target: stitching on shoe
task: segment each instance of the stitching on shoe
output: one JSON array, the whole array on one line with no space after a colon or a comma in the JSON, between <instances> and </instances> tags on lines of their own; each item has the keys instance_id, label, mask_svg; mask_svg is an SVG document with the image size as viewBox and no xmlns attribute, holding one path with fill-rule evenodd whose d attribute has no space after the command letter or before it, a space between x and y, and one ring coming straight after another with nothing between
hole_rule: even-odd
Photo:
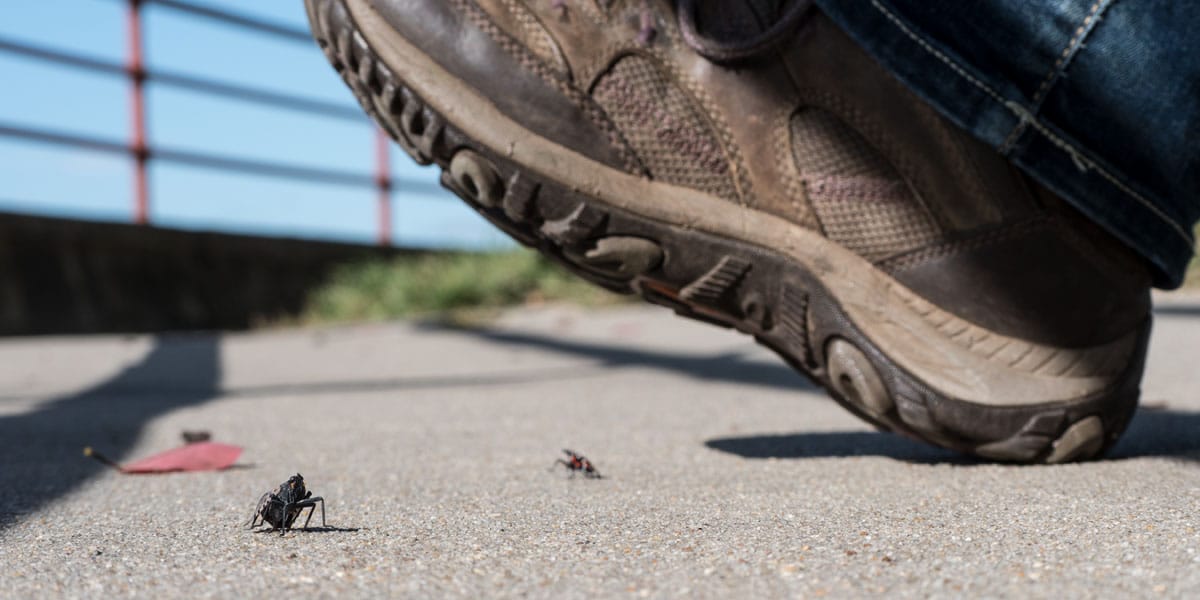
<instances>
[{"instance_id":1,"label":"stitching on shoe","mask_svg":"<svg viewBox=\"0 0 1200 600\"><path fill-rule=\"evenodd\" d=\"M985 233L970 238L948 241L923 248L887 259L879 263L878 267L892 275L918 266L927 262L956 253L973 250L1006 241L1025 234L1030 231L1050 225L1054 218L1047 215L1038 215L1033 217L994 229Z\"/></svg>"},{"instance_id":2,"label":"stitching on shoe","mask_svg":"<svg viewBox=\"0 0 1200 600\"><path fill-rule=\"evenodd\" d=\"M776 119L782 118L782 124L773 129L774 145L773 154L776 158L776 166L783 181L783 187L798 223L807 228L819 231L825 235L806 192L794 150L792 121L805 107L801 107L792 111L782 113L781 117L777 116Z\"/></svg>"},{"instance_id":3,"label":"stitching on shoe","mask_svg":"<svg viewBox=\"0 0 1200 600\"><path fill-rule=\"evenodd\" d=\"M1167 225L1195 250L1193 236L1148 200L1099 165L1097 161L1087 156L1085 152L1056 134L1034 114L1017 102L1005 99L989 86L970 74L962 67L919 36L895 14L882 5L879 0L871 0L872 6L909 38L936 58L996 101L1023 122L1017 126L1030 126L1049 140L1053 145L1066 152L1081 172L1094 171L1122 192L1136 200Z\"/></svg>"}]
</instances>

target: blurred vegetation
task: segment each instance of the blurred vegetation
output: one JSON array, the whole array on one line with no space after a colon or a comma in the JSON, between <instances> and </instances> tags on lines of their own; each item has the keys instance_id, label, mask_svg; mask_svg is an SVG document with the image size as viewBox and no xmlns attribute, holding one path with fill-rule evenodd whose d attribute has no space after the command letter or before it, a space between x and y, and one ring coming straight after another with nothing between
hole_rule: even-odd
<instances>
[{"instance_id":1,"label":"blurred vegetation","mask_svg":"<svg viewBox=\"0 0 1200 600\"><path fill-rule=\"evenodd\" d=\"M629 302L631 297L614 294L587 282L533 251L514 250L494 253L438 253L402 256L389 259L377 259L350 264L337 269L327 283L312 293L301 316L293 324L375 321L414 317L425 317L465 324L486 321L504 308L548 302L564 302L592 306L609 305ZM1200 289L1200 256L1192 262L1185 285Z\"/></svg>"},{"instance_id":2,"label":"blurred vegetation","mask_svg":"<svg viewBox=\"0 0 1200 600\"><path fill-rule=\"evenodd\" d=\"M581 279L533 251L515 250L495 253L437 253L373 260L347 265L335 271L329 282L311 294L300 321L304 323L317 323L384 320L418 316L438 318L456 322L484 320L502 308L547 302L568 302L592 306L627 302L626 297L602 289Z\"/></svg>"}]
</instances>

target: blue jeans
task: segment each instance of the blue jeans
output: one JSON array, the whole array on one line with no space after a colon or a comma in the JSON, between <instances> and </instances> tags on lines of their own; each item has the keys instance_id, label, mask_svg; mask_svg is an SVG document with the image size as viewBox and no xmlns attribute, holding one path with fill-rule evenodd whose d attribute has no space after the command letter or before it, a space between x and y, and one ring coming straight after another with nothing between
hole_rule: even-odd
<instances>
[{"instance_id":1,"label":"blue jeans","mask_svg":"<svg viewBox=\"0 0 1200 600\"><path fill-rule=\"evenodd\" d=\"M1200 217L1200 1L1179 0L816 0L820 7L902 81L957 124L974 134L1141 254L1153 267L1156 286L1171 288L1179 286L1196 247L1192 228Z\"/></svg>"}]
</instances>

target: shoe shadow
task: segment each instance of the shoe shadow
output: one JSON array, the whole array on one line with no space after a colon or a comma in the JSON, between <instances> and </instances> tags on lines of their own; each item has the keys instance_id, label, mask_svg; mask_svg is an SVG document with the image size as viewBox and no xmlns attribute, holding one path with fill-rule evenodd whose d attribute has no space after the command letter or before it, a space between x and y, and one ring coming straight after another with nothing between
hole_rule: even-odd
<instances>
[{"instance_id":1,"label":"shoe shadow","mask_svg":"<svg viewBox=\"0 0 1200 600\"><path fill-rule=\"evenodd\" d=\"M82 456L82 449L89 445L120 462L137 441L147 423L159 416L178 409L203 403L217 396L220 376L218 338L207 335L158 337L152 350L140 361L106 381L86 390L45 403L29 412L0 417L0 484L6 491L0 498L0 530L11 525L19 515L30 513L79 487L108 467Z\"/></svg>"},{"instance_id":2,"label":"shoe shadow","mask_svg":"<svg viewBox=\"0 0 1200 600\"><path fill-rule=\"evenodd\" d=\"M1160 408L1144 407L1138 411L1123 437L1109 453L1108 457L1114 459L1124 459L1146 457L1170 457L1191 461L1200 462L1200 413Z\"/></svg>"},{"instance_id":3,"label":"shoe shadow","mask_svg":"<svg viewBox=\"0 0 1200 600\"><path fill-rule=\"evenodd\" d=\"M963 465L990 464L985 461L891 434L878 432L813 432L791 434L711 439L705 442L706 447L752 459L778 458L785 459L841 458L870 456L886 457L917 464L954 464ZM1149 408L1139 410L1123 437L1106 456L1110 461L1144 457L1161 457L1200 462L1200 413Z\"/></svg>"},{"instance_id":4,"label":"shoe shadow","mask_svg":"<svg viewBox=\"0 0 1200 600\"><path fill-rule=\"evenodd\" d=\"M548 336L495 330L483 328L466 328L431 322L422 324L426 329L451 331L498 344L530 347L587 358L598 362L601 368L618 368L627 367L652 368L681 374L698 380L728 382L786 390L814 390L819 388L799 373L782 362L769 362L753 359L745 352L728 352L712 355L695 355L639 349L633 347L566 340Z\"/></svg>"},{"instance_id":5,"label":"shoe shadow","mask_svg":"<svg viewBox=\"0 0 1200 600\"><path fill-rule=\"evenodd\" d=\"M698 379L730 382L788 390L812 390L819 388L781 362L777 364L748 360L745 354L732 352L709 356L686 355L637 349L629 347L573 341L533 334L458 327L429 321L421 326L431 329L441 329L478 337L489 342L532 347L592 358L608 369L630 366L664 369ZM964 465L993 463L892 434L878 432L856 431L852 432L818 432L711 439L704 443L708 448L749 458L807 459L812 458L880 456L921 464L950 463ZM1149 456L1176 457L1200 462L1200 413L1144 407L1139 410L1124 436L1106 456L1111 460Z\"/></svg>"},{"instance_id":6,"label":"shoe shadow","mask_svg":"<svg viewBox=\"0 0 1200 600\"><path fill-rule=\"evenodd\" d=\"M871 456L886 457L918 464L973 464L980 461L967 456L900 436L882 432L855 431L851 432L819 432L741 437L717 438L706 441L705 447L751 459L805 459L866 457Z\"/></svg>"}]
</instances>

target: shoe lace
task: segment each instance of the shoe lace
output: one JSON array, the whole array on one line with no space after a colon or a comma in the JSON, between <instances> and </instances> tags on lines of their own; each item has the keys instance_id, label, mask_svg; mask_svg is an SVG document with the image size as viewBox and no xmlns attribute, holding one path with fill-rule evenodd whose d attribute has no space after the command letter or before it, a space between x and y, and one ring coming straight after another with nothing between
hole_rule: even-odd
<instances>
[{"instance_id":1,"label":"shoe lace","mask_svg":"<svg viewBox=\"0 0 1200 600\"><path fill-rule=\"evenodd\" d=\"M684 41L696 52L715 62L730 62L753 58L773 49L786 40L799 24L813 4L813 0L793 0L788 7L769 28L759 34L736 40L721 40L705 36L700 32L696 18L697 4L701 2L741 2L745 0L677 0L677 17ZM657 26L649 0L642 0L639 36L639 43L648 44L657 36ZM567 0L550 0L552 7L565 15L568 9Z\"/></svg>"}]
</instances>

